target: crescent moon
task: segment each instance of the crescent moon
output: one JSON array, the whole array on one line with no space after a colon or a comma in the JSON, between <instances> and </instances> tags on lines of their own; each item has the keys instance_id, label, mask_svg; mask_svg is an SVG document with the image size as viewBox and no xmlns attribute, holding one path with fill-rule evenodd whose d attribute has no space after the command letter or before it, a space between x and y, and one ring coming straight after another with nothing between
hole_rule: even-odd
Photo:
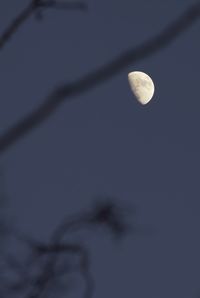
<instances>
[{"instance_id":1,"label":"crescent moon","mask_svg":"<svg viewBox=\"0 0 200 298\"><path fill-rule=\"evenodd\" d=\"M140 104L145 105L151 100L154 94L155 89L153 81L150 77L150 76L143 72L139 71L133 71L135 72L130 72L128 75L128 80L132 91L136 98Z\"/></svg>"}]
</instances>

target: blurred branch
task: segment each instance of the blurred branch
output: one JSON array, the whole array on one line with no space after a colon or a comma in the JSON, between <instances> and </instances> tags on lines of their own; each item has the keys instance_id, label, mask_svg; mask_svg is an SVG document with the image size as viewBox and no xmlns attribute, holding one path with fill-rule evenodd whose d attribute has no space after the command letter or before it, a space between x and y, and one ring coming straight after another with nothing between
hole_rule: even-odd
<instances>
[{"instance_id":1,"label":"blurred branch","mask_svg":"<svg viewBox=\"0 0 200 298\"><path fill-rule=\"evenodd\" d=\"M21 138L30 132L44 121L48 119L66 100L71 100L76 96L93 88L111 78L131 64L146 58L156 53L163 48L167 46L194 23L200 16L200 2L198 2L187 9L180 17L154 37L138 46L126 51L116 58L108 63L73 82L64 84L57 87L50 93L39 107L11 126L0 138L0 152L3 152L16 143Z\"/></svg>"},{"instance_id":2,"label":"blurred branch","mask_svg":"<svg viewBox=\"0 0 200 298\"><path fill-rule=\"evenodd\" d=\"M27 7L17 16L3 33L1 37L0 38L0 49L2 49L5 45L24 22L34 13L37 8L36 4L35 6L35 1L31 1Z\"/></svg>"},{"instance_id":3,"label":"blurred branch","mask_svg":"<svg viewBox=\"0 0 200 298\"><path fill-rule=\"evenodd\" d=\"M83 245L80 245L68 243L61 244L54 244L56 245L51 244L47 246L42 246L38 247L39 258L42 255L46 255L50 257L42 269L41 272L33 283L33 287L30 294L25 297L30 298L39 298L41 294L45 289L48 284L58 273L55 269L57 258L61 253L79 255L80 257L79 270L85 282L85 286L84 297L87 298L91 298L93 293L94 287L94 282L92 276L90 272L90 263L89 254L87 250L85 249Z\"/></svg>"},{"instance_id":4,"label":"blurred branch","mask_svg":"<svg viewBox=\"0 0 200 298\"><path fill-rule=\"evenodd\" d=\"M0 37L0 50L2 50L6 44L11 38L26 21L36 12L36 16L40 16L43 9L52 8L50 9L69 10L86 10L87 7L85 3L81 2L64 2L66 1L59 2L56 0L32 0L27 6L27 7L20 12L20 13L11 23L5 30Z\"/></svg>"},{"instance_id":5,"label":"blurred branch","mask_svg":"<svg viewBox=\"0 0 200 298\"><path fill-rule=\"evenodd\" d=\"M2 271L6 273L6 269L10 272L7 277L1 279L0 290L0 297L2 292L10 297L36 298L45 297L45 292L49 298L49 285L53 285L56 279L60 279L62 275L70 274L72 271L79 272L84 280L85 286L83 294L84 298L91 298L94 290L94 281L90 272L91 262L89 252L83 244L64 240L64 236L68 236L72 230L81 230L85 225L89 229L97 225L109 227L110 232L118 235L125 234L126 227L125 220L125 216L121 208L123 206L119 206L111 199L106 199L108 200L95 205L90 212L85 213L73 218L73 220L66 220L58 226L48 244L34 241L28 241L28 247L26 242L27 237L21 237L13 235L26 248L27 254L27 258L20 261L20 254L12 255L6 251L4 254L4 261L6 268ZM59 258L63 256L68 256L72 261L72 255L79 258L78 269L75 269L68 266L64 267L64 271L59 265ZM9 280L12 272L16 275L15 279ZM119 226L124 227L122 231L118 229ZM64 263L62 257L60 264ZM16 245L14 250L16 250L17 245ZM24 249L22 254L24 255Z\"/></svg>"},{"instance_id":6,"label":"blurred branch","mask_svg":"<svg viewBox=\"0 0 200 298\"><path fill-rule=\"evenodd\" d=\"M121 206L118 206L116 202L114 204L112 199L106 197L105 201L101 198L95 205L90 212L84 213L86 214L81 214L71 219L66 219L62 224L57 227L52 236L51 241L53 243L60 243L63 239L66 233L71 231L82 230L91 226L100 225L110 229L113 234L120 237L120 235L125 233L129 228L125 221L125 213L128 218L128 212L134 213L135 209L127 210L123 210Z\"/></svg>"}]
</instances>

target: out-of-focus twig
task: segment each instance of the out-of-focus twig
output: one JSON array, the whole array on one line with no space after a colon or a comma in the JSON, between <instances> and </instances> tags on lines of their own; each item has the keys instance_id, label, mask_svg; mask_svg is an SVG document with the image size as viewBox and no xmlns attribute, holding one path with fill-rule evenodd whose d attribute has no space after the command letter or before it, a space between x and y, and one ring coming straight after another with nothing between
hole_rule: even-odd
<instances>
[{"instance_id":1,"label":"out-of-focus twig","mask_svg":"<svg viewBox=\"0 0 200 298\"><path fill-rule=\"evenodd\" d=\"M195 21L200 18L200 1L190 6L179 18L169 25L157 35L140 45L126 51L118 57L101 67L78 79L73 82L64 84L57 87L50 93L39 107L11 126L0 138L0 152L2 153L17 142L21 138L29 133L52 115L62 103L66 102L67 100L71 100L76 96L90 90L100 84L103 83L127 67L131 64L146 58L154 54L171 43L173 41L182 33L186 31Z\"/></svg>"},{"instance_id":2,"label":"out-of-focus twig","mask_svg":"<svg viewBox=\"0 0 200 298\"><path fill-rule=\"evenodd\" d=\"M4 31L0 38L0 49L4 49L3 48L5 45L16 32L19 28L34 12L37 8L37 7L34 2L35 1L31 1L26 8L21 11L21 12Z\"/></svg>"},{"instance_id":3,"label":"out-of-focus twig","mask_svg":"<svg viewBox=\"0 0 200 298\"><path fill-rule=\"evenodd\" d=\"M71 235L71 232L80 231L84 228L90 229L97 226L103 226L109 229L112 234L118 235L125 234L127 217L123 211L121 204L119 205L110 198L105 199L101 197L101 201L97 204L89 211L79 215L70 220L64 220L54 232L48 243L33 241L23 235L22 236L18 233L16 237L17 241L22 242L22 246L27 250L27 258L20 260L20 255L11 255L6 252L4 260L7 270L14 273L17 278L10 281L9 276L13 275L8 273L8 278L2 279L0 285L0 293L6 293L7 297L36 298L47 297L50 290L49 286L55 284L57 280L74 272L80 274L84 282L83 298L91 298L94 291L94 281L91 272L91 263L89 251L83 243L79 241L66 241L67 236ZM62 268L59 264L59 259L63 262L63 255L72 260L71 256L78 257L78 265L68 266Z\"/></svg>"},{"instance_id":4,"label":"out-of-focus twig","mask_svg":"<svg viewBox=\"0 0 200 298\"><path fill-rule=\"evenodd\" d=\"M92 276L90 272L90 263L89 254L87 250L85 249L83 245L72 244L68 243L64 243L58 244L53 245L43 246L38 247L39 254L45 256L50 256L48 260L45 264L37 278L33 283L32 291L25 298L39 298L44 291L50 281L54 278L57 273L55 270L55 267L58 256L62 253L79 255L80 259L79 270L85 282L85 286L84 297L87 298L91 298L93 293L94 287L94 282Z\"/></svg>"},{"instance_id":5,"label":"out-of-focus twig","mask_svg":"<svg viewBox=\"0 0 200 298\"><path fill-rule=\"evenodd\" d=\"M56 0L32 0L27 6L27 7L22 10L19 14L11 23L5 30L0 37L0 50L2 50L7 43L11 38L26 21L35 13L40 12L41 9L48 9L48 8L60 10L86 10L87 8L86 4L83 2L68 2L64 1L60 2Z\"/></svg>"}]
</instances>

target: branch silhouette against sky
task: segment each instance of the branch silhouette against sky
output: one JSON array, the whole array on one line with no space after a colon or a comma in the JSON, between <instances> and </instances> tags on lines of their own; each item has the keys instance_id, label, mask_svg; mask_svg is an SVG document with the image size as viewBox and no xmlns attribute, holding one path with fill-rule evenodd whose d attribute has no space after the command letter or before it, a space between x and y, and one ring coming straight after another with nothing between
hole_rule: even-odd
<instances>
[{"instance_id":1,"label":"branch silhouette against sky","mask_svg":"<svg viewBox=\"0 0 200 298\"><path fill-rule=\"evenodd\" d=\"M111 235L121 239L129 229L129 225L127 221L127 213L131 213L126 208L122 208L121 204L117 204L112 198L108 198L100 202L96 203L94 207L88 212L82 213L70 219L64 220L53 232L49 242L45 243L32 239L32 241L25 236L15 232L9 235L14 238L24 246L26 253L21 260L19 253L14 252L10 253L6 249L4 255L4 277L1 278L0 290L0 294L9 297L34 298L48 297L52 289L51 286L55 286L63 277L65 280L65 285L64 292L69 290L68 287L67 277L70 283L70 274L75 273L80 274L84 282L83 298L91 298L94 291L94 281L91 272L91 262L89 250L83 242L77 239L72 241L68 239L74 232L88 231L100 226L106 228ZM78 258L78 263L73 264L73 256ZM65 257L69 258L70 264L66 261ZM11 273L6 276L5 271ZM14 274L14 279L10 278ZM58 290L60 288L58 284Z\"/></svg>"},{"instance_id":2,"label":"branch silhouette against sky","mask_svg":"<svg viewBox=\"0 0 200 298\"><path fill-rule=\"evenodd\" d=\"M24 136L29 133L52 115L63 102L74 99L74 97L84 92L88 91L111 78L127 67L132 63L134 63L151 56L174 41L177 37L183 33L200 18L200 3L199 1L192 5L172 23L167 26L159 33L145 42L124 52L114 59L93 71L72 82L68 82L57 87L49 93L41 105L40 105L34 110L26 115L20 120L15 123L0 136L0 152L2 153L8 149L17 142ZM21 22L18 16L19 22L15 21L11 26L12 30L9 36L13 34L28 16L34 11L32 7L33 3L21 15ZM4 43L9 40L8 36ZM16 22L16 28L14 24Z\"/></svg>"},{"instance_id":3,"label":"branch silhouette against sky","mask_svg":"<svg viewBox=\"0 0 200 298\"><path fill-rule=\"evenodd\" d=\"M36 17L42 17L42 12L44 9L48 9L65 10L85 10L87 7L85 3L81 2L70 2L62 1L62 2L55 0L32 0L20 13L11 23L5 30L0 37L0 49L1 51L12 37L18 30L31 16L35 14Z\"/></svg>"}]
</instances>

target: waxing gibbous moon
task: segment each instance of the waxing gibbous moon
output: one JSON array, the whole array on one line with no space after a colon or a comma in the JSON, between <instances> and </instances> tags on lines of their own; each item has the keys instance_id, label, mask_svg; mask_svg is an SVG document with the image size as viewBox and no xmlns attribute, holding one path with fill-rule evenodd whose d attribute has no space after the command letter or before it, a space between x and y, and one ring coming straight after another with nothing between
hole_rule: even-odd
<instances>
[{"instance_id":1,"label":"waxing gibbous moon","mask_svg":"<svg viewBox=\"0 0 200 298\"><path fill-rule=\"evenodd\" d=\"M135 72L130 72L128 75L128 80L132 91L136 98L140 104L145 105L151 100L154 94L155 89L154 84L151 78L146 73L139 71L133 71Z\"/></svg>"}]
</instances>

